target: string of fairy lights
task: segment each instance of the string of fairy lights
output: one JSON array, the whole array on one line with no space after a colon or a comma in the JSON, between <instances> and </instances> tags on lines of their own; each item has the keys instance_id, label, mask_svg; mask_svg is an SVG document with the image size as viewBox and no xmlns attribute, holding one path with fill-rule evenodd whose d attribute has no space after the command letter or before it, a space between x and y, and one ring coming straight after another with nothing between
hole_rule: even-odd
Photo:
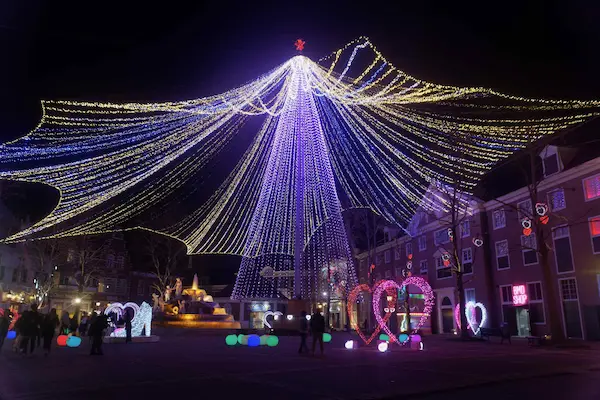
<instances>
[{"instance_id":1,"label":"string of fairy lights","mask_svg":"<svg viewBox=\"0 0 600 400\"><path fill-rule=\"evenodd\" d=\"M146 215L157 204L172 211L169 223L158 226L151 221L137 225L184 241L190 254L214 253L243 255L244 259L236 286L237 297L270 295L292 284L305 295L324 289L319 278L322 265L350 257L341 211L341 197L348 200L347 207L367 207L401 226L407 226L428 187L435 181L454 186L465 192L471 191L481 176L501 160L535 140L598 115L600 101L540 100L508 95L483 88L464 88L424 82L398 69L363 36L316 62L299 55L251 82L218 95L180 102L114 104L101 102L43 101L43 117L37 128L18 140L0 145L0 178L49 184L60 191L60 201L54 210L39 222L5 239L10 242L51 237L108 232ZM184 215L173 217L179 208L178 197L234 143L239 143L241 127L256 115L265 118L230 173L213 194ZM351 285L356 279L350 265L337 269L335 281ZM301 280L290 278L298 267L304 270Z\"/></svg>"}]
</instances>

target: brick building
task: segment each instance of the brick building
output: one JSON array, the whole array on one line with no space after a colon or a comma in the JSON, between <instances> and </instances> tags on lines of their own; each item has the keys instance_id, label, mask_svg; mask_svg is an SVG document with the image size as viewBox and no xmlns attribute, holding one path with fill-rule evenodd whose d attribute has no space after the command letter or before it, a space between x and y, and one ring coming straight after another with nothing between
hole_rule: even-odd
<instances>
[{"instance_id":1,"label":"brick building","mask_svg":"<svg viewBox=\"0 0 600 400\"><path fill-rule=\"evenodd\" d=\"M496 327L505 321L514 336L542 335L549 332L549 315L545 284L534 230L526 237L522 223L523 218L538 219L535 204L531 204L529 187L523 187L485 202L471 196L465 202L466 208L455 234L463 271L466 299L483 303L487 310L487 327ZM550 282L554 287L560 312L560 323L567 337L600 341L600 158L579 157L577 149L547 146L539 154L542 176L537 185L537 201L548 207L548 221L540 226L549 252ZM372 257L366 252L357 255L360 282L369 282L369 264L376 264L371 281L384 278L402 280L402 270L407 265L408 255L412 255L412 273L427 278L436 295L436 304L430 319L433 333L449 333L457 328L453 311L458 301L455 277L451 270L452 265L445 265L444 256L452 247L444 212L430 213L419 207L408 228L410 234L386 235L386 242L376 248ZM526 294L526 301L522 305L513 298L513 288ZM424 204L436 197L435 189L430 189L425 198ZM361 309L364 314L368 309L368 304Z\"/></svg>"}]
</instances>

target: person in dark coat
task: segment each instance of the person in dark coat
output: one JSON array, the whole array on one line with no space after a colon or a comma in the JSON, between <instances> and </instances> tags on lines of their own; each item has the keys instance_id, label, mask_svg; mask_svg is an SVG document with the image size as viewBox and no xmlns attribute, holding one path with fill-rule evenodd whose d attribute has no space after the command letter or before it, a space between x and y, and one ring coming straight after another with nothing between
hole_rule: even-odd
<instances>
[{"instance_id":1,"label":"person in dark coat","mask_svg":"<svg viewBox=\"0 0 600 400\"><path fill-rule=\"evenodd\" d=\"M309 331L309 323L307 319L307 315L306 311L302 311L299 323L300 321L300 331L299 329L301 340L300 346L298 352L300 355L304 352L309 352L309 350L306 341Z\"/></svg>"},{"instance_id":2,"label":"person in dark coat","mask_svg":"<svg viewBox=\"0 0 600 400\"><path fill-rule=\"evenodd\" d=\"M314 356L317 341L319 340L321 356L324 352L323 335L325 331L325 319L317 309L311 317L310 324L311 333L313 336L312 353Z\"/></svg>"},{"instance_id":3,"label":"person in dark coat","mask_svg":"<svg viewBox=\"0 0 600 400\"><path fill-rule=\"evenodd\" d=\"M10 312L8 309L4 309L4 313L0 318L0 350L2 349L5 339L7 335L10 324Z\"/></svg>"},{"instance_id":4,"label":"person in dark coat","mask_svg":"<svg viewBox=\"0 0 600 400\"><path fill-rule=\"evenodd\" d=\"M108 320L106 315L97 315L92 318L92 322L88 330L89 334L92 338L92 342L91 355L103 355L102 348L102 344L104 331L108 326Z\"/></svg>"},{"instance_id":5,"label":"person in dark coat","mask_svg":"<svg viewBox=\"0 0 600 400\"><path fill-rule=\"evenodd\" d=\"M132 319L131 314L128 309L126 309L124 319L125 319L125 323L126 339L125 343L130 343L132 340Z\"/></svg>"},{"instance_id":6,"label":"person in dark coat","mask_svg":"<svg viewBox=\"0 0 600 400\"><path fill-rule=\"evenodd\" d=\"M57 327L60 325L59 319L55 308L52 308L48 314L44 317L41 328L41 331L43 339L43 345L44 355L46 356L50 353L52 341Z\"/></svg>"},{"instance_id":7,"label":"person in dark coat","mask_svg":"<svg viewBox=\"0 0 600 400\"><path fill-rule=\"evenodd\" d=\"M21 350L22 354L27 355L27 349L29 343L30 354L33 354L36 346L36 341L39 336L40 332L40 315L37 311L37 304L31 304L31 311L25 311L21 317L22 321L21 322L21 330L23 335L21 345Z\"/></svg>"}]
</instances>

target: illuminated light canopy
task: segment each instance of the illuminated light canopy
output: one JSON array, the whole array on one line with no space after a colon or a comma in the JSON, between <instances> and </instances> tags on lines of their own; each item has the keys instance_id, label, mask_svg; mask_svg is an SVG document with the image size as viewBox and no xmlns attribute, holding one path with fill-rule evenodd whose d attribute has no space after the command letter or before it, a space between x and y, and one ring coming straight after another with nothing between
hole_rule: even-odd
<instances>
[{"instance_id":1,"label":"illuminated light canopy","mask_svg":"<svg viewBox=\"0 0 600 400\"><path fill-rule=\"evenodd\" d=\"M469 194L482 176L500 161L538 139L599 115L599 101L541 100L508 95L479 87L456 87L425 82L398 69L363 36L316 62L299 54L251 82L211 97L176 102L115 104L106 102L44 101L42 121L30 134L0 146L0 179L45 183L59 190L60 201L52 212L40 221L6 238L7 242L110 232L119 229L141 228L182 240L189 254L232 254L244 257L232 296L236 298L269 298L284 294L312 298L329 289L319 271L332 260L341 260L336 275L338 289L349 291L357 282L341 213L340 197L347 199L350 207L369 208L393 223L406 227L433 181L454 186ZM208 199L199 200L191 194L218 163L234 159L232 142L244 149L227 175ZM246 121L261 116L263 125L246 135L240 133ZM448 204L430 204L444 211Z\"/></svg>"}]
</instances>

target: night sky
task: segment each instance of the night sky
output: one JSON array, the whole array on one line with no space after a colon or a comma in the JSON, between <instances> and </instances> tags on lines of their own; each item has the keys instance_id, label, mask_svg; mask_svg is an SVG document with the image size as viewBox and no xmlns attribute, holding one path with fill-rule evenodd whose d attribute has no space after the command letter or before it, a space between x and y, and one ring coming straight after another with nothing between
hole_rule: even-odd
<instances>
[{"instance_id":1,"label":"night sky","mask_svg":"<svg viewBox=\"0 0 600 400\"><path fill-rule=\"evenodd\" d=\"M415 1L359 2L360 6L350 6L352 2L318 1L239 2L223 1L178 1L146 2L8 0L0 6L0 141L15 139L36 126L40 115L39 99L66 99L112 101L170 101L201 97L221 92L253 79L296 54L293 43L299 37L306 41L305 55L315 60L328 54L361 35L368 36L393 64L416 77L437 83L464 86L484 86L508 93L532 97L587 99L600 98L600 63L597 55L600 48L600 8L594 2L579 0L552 2L509 1L468 3Z\"/></svg>"}]
</instances>

